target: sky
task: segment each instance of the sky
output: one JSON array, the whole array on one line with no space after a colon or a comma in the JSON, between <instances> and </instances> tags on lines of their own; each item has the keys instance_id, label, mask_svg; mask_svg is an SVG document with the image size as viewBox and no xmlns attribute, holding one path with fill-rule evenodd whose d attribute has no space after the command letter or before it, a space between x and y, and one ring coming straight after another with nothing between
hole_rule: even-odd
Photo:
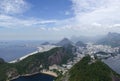
<instances>
[{"instance_id":1,"label":"sky","mask_svg":"<svg viewBox=\"0 0 120 81\"><path fill-rule=\"evenodd\" d=\"M120 0L0 0L0 40L58 40L65 37L78 36L82 36L80 35L86 36L90 36L103 35L109 32L116 32L120 33Z\"/></svg>"}]
</instances>

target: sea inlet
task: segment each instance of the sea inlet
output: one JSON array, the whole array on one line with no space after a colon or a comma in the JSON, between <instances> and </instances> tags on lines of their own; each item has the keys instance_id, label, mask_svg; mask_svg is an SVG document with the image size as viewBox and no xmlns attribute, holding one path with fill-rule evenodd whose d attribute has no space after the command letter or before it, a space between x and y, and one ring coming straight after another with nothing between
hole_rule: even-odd
<instances>
[{"instance_id":1,"label":"sea inlet","mask_svg":"<svg viewBox=\"0 0 120 81\"><path fill-rule=\"evenodd\" d=\"M16 79L10 81L54 81L55 77L50 75L40 73L38 74L37 74L29 76L22 76Z\"/></svg>"}]
</instances>

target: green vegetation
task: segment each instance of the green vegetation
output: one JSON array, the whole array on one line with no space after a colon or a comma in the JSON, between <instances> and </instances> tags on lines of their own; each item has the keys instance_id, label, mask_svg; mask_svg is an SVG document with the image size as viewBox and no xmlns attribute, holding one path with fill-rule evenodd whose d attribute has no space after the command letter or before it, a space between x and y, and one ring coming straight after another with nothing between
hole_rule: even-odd
<instances>
[{"instance_id":1,"label":"green vegetation","mask_svg":"<svg viewBox=\"0 0 120 81\"><path fill-rule=\"evenodd\" d=\"M4 63L0 64L0 81L6 81L6 79L10 79L19 75L29 74L37 72L39 72L44 69L48 69L48 68L52 63L52 61L56 61L56 59L59 60L59 62L54 62L59 65L68 62L66 61L73 57L72 54L73 56L72 52L69 52L69 50L65 48L59 47L56 48L53 48L52 50L41 53L39 53L32 55L21 61L16 63L11 64L7 63ZM48 59L51 57L53 57L53 59L51 60ZM59 56L60 59L57 59L58 57ZM42 65L42 67L39 66Z\"/></svg>"},{"instance_id":2,"label":"green vegetation","mask_svg":"<svg viewBox=\"0 0 120 81\"><path fill-rule=\"evenodd\" d=\"M59 78L55 81L113 81L113 78L114 80L117 75L118 77L118 74L117 74L105 64L99 60L94 61L96 62L91 63L90 64L91 60L90 56L87 56L85 57L79 62L72 67L67 74L66 74L60 78ZM116 81L115 79L114 81Z\"/></svg>"},{"instance_id":3,"label":"green vegetation","mask_svg":"<svg viewBox=\"0 0 120 81\"><path fill-rule=\"evenodd\" d=\"M4 74L6 69L7 69L6 64L0 64L0 81L5 81L7 76Z\"/></svg>"},{"instance_id":4,"label":"green vegetation","mask_svg":"<svg viewBox=\"0 0 120 81\"><path fill-rule=\"evenodd\" d=\"M94 62L96 63L88 64L90 61L90 57L88 57L90 56L86 57L78 63L74 66L76 67L73 67L70 71L70 76L69 81L111 81L111 72L110 74L111 71L105 64L99 61Z\"/></svg>"}]
</instances>

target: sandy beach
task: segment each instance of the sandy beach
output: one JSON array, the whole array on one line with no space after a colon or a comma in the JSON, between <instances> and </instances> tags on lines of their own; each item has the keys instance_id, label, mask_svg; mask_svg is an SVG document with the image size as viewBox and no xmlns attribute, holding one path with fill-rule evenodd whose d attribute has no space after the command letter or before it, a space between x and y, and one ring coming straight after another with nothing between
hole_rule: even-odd
<instances>
[{"instance_id":1,"label":"sandy beach","mask_svg":"<svg viewBox=\"0 0 120 81\"><path fill-rule=\"evenodd\" d=\"M51 45L43 45L39 47L38 48L37 46L38 50L31 53L24 55L26 56L20 57L21 58L8 62L11 63L15 63L24 59L32 55L42 52L48 51L56 47L57 47L59 46Z\"/></svg>"}]
</instances>

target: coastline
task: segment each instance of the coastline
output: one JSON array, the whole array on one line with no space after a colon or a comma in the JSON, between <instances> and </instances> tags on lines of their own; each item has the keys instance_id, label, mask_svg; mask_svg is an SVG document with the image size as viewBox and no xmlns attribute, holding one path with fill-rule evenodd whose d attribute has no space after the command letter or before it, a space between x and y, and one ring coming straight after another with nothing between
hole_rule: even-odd
<instances>
[{"instance_id":1,"label":"coastline","mask_svg":"<svg viewBox=\"0 0 120 81\"><path fill-rule=\"evenodd\" d=\"M47 72L41 72L42 74L46 74L51 76L58 77L58 76L55 72L49 71L45 71Z\"/></svg>"},{"instance_id":2,"label":"coastline","mask_svg":"<svg viewBox=\"0 0 120 81\"><path fill-rule=\"evenodd\" d=\"M40 53L38 51L34 51L34 52L24 55L26 56L20 57L21 58L8 62L11 63L15 63L24 59L28 57L37 53Z\"/></svg>"},{"instance_id":3,"label":"coastline","mask_svg":"<svg viewBox=\"0 0 120 81\"><path fill-rule=\"evenodd\" d=\"M30 56L35 54L40 53L51 50L52 49L56 47L59 47L55 45L43 45L39 47L36 47L39 49L31 53L27 54L26 55L21 57L18 59L8 62L9 63L15 63L20 61Z\"/></svg>"},{"instance_id":4,"label":"coastline","mask_svg":"<svg viewBox=\"0 0 120 81\"><path fill-rule=\"evenodd\" d=\"M11 81L16 79L20 77L28 77L33 76L39 74L43 74L55 77L59 76L54 72L48 71L44 72L46 71L42 72L37 72L30 74L19 75L15 77L11 78L13 79L7 80L5 81Z\"/></svg>"},{"instance_id":5,"label":"coastline","mask_svg":"<svg viewBox=\"0 0 120 81\"><path fill-rule=\"evenodd\" d=\"M57 47L59 46L51 45L44 45L40 47L37 47L40 49L31 53L27 54L24 56L20 58L10 62L8 63L15 63L20 61L28 57L37 53L48 51L56 47ZM58 76L55 72L49 71L39 71L41 72L30 73L32 74L27 74L19 75L10 79L6 80L7 81L11 81L16 79L20 77L25 77L29 76L27 77L32 76L38 74L45 74L50 76L57 77Z\"/></svg>"}]
</instances>

